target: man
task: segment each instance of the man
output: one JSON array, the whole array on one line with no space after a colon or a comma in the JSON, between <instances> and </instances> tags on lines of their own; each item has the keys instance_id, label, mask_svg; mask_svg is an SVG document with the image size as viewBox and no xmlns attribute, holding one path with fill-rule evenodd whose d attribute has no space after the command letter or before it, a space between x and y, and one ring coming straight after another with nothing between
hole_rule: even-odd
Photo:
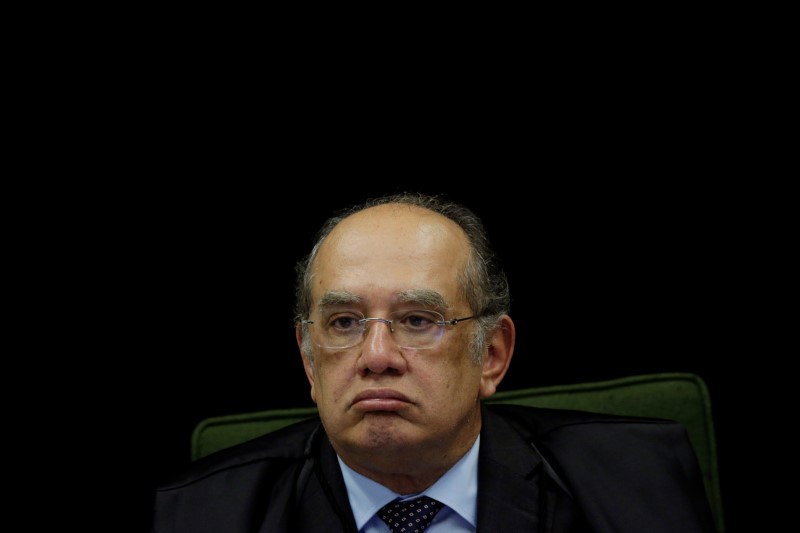
<instances>
[{"instance_id":1,"label":"man","mask_svg":"<svg viewBox=\"0 0 800 533\"><path fill-rule=\"evenodd\" d=\"M296 337L319 416L199 460L182 477L158 489L154 532L388 532L396 521L429 532L711 532L714 528L699 469L684 429L674 422L515 406L485 405L480 400L493 395L508 369L515 345L515 326L509 315L509 293L505 276L499 268L480 220L466 208L423 195L404 194L371 201L326 222L310 255L298 265ZM432 498L417 503L420 494Z\"/></svg>"}]
</instances>

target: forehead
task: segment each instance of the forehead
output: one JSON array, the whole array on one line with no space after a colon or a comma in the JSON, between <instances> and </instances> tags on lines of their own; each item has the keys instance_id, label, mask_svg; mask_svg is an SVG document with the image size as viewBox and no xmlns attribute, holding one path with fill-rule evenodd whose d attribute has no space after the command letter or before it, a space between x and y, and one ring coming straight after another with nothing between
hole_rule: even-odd
<instances>
[{"instance_id":1,"label":"forehead","mask_svg":"<svg viewBox=\"0 0 800 533\"><path fill-rule=\"evenodd\" d=\"M341 291L354 294L365 301L397 300L398 295L414 291L437 291L451 305L460 299L462 291L459 283L469 255L468 239L462 229L450 219L426 209L408 205L388 204L363 210L345 219L336 226L323 243L313 265L312 296L316 303L322 295L332 291Z\"/></svg>"}]
</instances>

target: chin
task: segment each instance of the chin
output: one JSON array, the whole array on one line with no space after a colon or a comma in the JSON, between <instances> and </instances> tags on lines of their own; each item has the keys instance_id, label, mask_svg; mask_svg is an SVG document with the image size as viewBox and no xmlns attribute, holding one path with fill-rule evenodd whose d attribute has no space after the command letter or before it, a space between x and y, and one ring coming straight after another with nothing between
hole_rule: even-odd
<instances>
[{"instance_id":1,"label":"chin","mask_svg":"<svg viewBox=\"0 0 800 533\"><path fill-rule=\"evenodd\" d=\"M414 428L409 422L394 412L380 411L366 414L358 425L356 438L359 446L369 448L378 448L383 452L397 448L404 448L414 444L413 436Z\"/></svg>"}]
</instances>

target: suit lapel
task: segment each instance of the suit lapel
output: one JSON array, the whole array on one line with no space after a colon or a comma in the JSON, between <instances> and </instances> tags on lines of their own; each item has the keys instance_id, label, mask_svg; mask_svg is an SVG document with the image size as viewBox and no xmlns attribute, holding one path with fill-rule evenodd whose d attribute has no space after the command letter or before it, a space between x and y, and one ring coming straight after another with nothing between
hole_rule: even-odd
<instances>
[{"instance_id":1,"label":"suit lapel","mask_svg":"<svg viewBox=\"0 0 800 533\"><path fill-rule=\"evenodd\" d=\"M490 412L484 407L482 413L481 444L479 458L478 501L478 531L536 531L538 526L538 517L539 485L541 458L524 438L501 418Z\"/></svg>"},{"instance_id":2,"label":"suit lapel","mask_svg":"<svg viewBox=\"0 0 800 533\"><path fill-rule=\"evenodd\" d=\"M301 498L301 503L297 519L298 530L307 533L356 533L356 525L349 502L345 485L335 453L327 437L322 437L319 446L319 451L315 456L314 470L309 477Z\"/></svg>"}]
</instances>

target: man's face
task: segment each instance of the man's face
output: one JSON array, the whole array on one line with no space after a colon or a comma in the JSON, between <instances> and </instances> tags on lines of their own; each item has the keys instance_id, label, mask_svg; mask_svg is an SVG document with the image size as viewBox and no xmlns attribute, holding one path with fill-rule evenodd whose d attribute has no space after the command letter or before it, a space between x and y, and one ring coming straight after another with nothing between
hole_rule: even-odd
<instances>
[{"instance_id":1,"label":"man's face","mask_svg":"<svg viewBox=\"0 0 800 533\"><path fill-rule=\"evenodd\" d=\"M340 350L314 346L314 369L303 357L313 397L335 449L347 463L367 460L371 468L391 468L403 463L405 457L419 462L420 452L438 454L437 461L452 453L462 453L471 445L480 428L479 399L481 395L482 367L473 362L469 346L476 324L471 320L455 326L446 326L440 343L429 349L400 348L387 324L375 321L367 323L367 331L360 345ZM313 342L322 324L334 313L354 313L369 317L387 318L393 312L414 309L433 309L448 319L472 316L458 277L464 270L469 251L468 242L462 230L450 220L429 211L409 206L385 205L365 210L342 221L326 239L313 266L311 326L309 331Z\"/></svg>"}]
</instances>

